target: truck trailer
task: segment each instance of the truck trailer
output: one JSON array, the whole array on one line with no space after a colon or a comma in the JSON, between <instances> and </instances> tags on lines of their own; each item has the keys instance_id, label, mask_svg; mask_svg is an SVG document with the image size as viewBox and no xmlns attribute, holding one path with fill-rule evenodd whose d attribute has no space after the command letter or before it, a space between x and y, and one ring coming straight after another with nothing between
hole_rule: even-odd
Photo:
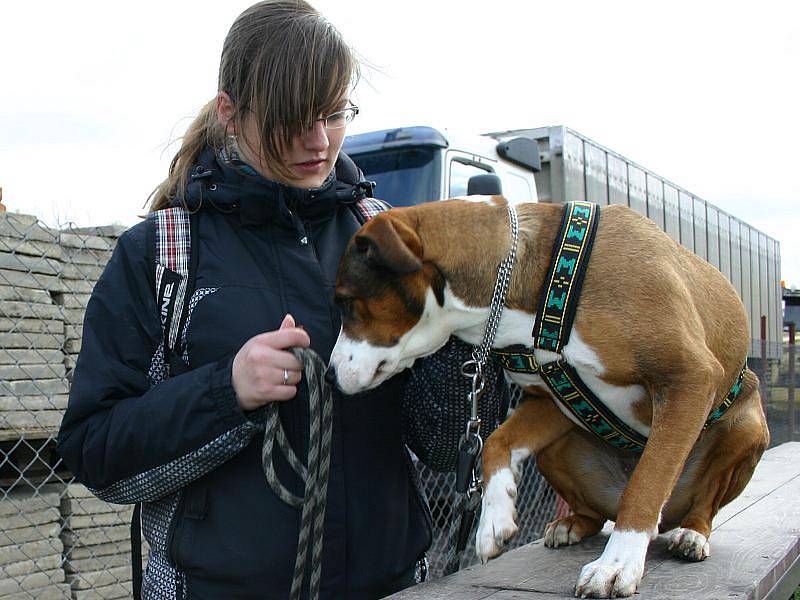
<instances>
[{"instance_id":1,"label":"truck trailer","mask_svg":"<svg viewBox=\"0 0 800 600\"><path fill-rule=\"evenodd\" d=\"M500 193L513 202L542 202L561 203L580 200L601 204L624 204L651 219L673 239L720 270L734 286L746 307L750 319L751 333L750 358L780 358L783 326L780 279L780 249L778 241L719 208L617 153L564 126L556 126L467 135L426 126L416 126L360 133L346 137L343 149L376 185L375 195L396 207L475 194Z\"/></svg>"}]
</instances>

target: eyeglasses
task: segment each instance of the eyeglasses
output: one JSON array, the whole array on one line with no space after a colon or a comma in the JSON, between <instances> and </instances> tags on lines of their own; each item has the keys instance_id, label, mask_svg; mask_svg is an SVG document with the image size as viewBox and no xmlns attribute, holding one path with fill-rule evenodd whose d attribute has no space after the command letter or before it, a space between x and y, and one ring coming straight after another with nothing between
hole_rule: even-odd
<instances>
[{"instance_id":1,"label":"eyeglasses","mask_svg":"<svg viewBox=\"0 0 800 600\"><path fill-rule=\"evenodd\" d=\"M316 121L322 121L326 129L338 129L343 128L352 121L359 113L359 108L354 105L321 118Z\"/></svg>"}]
</instances>

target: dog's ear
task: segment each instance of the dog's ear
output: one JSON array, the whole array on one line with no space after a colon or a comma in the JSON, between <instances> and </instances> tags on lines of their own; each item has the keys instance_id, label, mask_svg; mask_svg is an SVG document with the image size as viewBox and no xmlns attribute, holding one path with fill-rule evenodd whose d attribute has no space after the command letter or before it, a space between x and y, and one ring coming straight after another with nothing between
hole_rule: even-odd
<instances>
[{"instance_id":1,"label":"dog's ear","mask_svg":"<svg viewBox=\"0 0 800 600\"><path fill-rule=\"evenodd\" d=\"M382 267L397 274L409 274L419 271L422 267L422 243L416 232L402 220L393 217L387 213L380 213L370 220L356 236L355 241L356 249L365 254L369 263L377 267Z\"/></svg>"}]
</instances>

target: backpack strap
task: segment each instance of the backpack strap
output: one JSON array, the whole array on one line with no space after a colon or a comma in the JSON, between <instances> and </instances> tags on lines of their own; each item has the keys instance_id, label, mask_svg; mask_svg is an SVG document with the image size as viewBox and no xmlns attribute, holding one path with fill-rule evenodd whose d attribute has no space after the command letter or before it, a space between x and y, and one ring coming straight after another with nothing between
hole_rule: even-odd
<instances>
[{"instance_id":1,"label":"backpack strap","mask_svg":"<svg viewBox=\"0 0 800 600\"><path fill-rule=\"evenodd\" d=\"M197 250L192 241L192 233L196 228L197 214L189 212L181 206L152 212L148 217L153 224L154 279L157 305L162 326L165 355L178 355L178 347L180 333L188 315L189 300L194 290L194 275L197 263Z\"/></svg>"},{"instance_id":2,"label":"backpack strap","mask_svg":"<svg viewBox=\"0 0 800 600\"><path fill-rule=\"evenodd\" d=\"M197 231L197 213L191 213L182 207L174 207L151 212L148 216L146 256L152 268L149 274L151 288L154 292L162 330L162 338L165 362L168 367L167 374L174 374L186 368L180 358L179 337L188 317L190 298L194 291L198 256L196 245L191 242ZM142 564L141 515L142 503L135 503L131 524L132 589L134 600L141 600L143 575Z\"/></svg>"},{"instance_id":3,"label":"backpack strap","mask_svg":"<svg viewBox=\"0 0 800 600\"><path fill-rule=\"evenodd\" d=\"M360 224L362 225L381 212L392 208L392 206L385 201L369 197L364 197L350 205L352 210Z\"/></svg>"},{"instance_id":4,"label":"backpack strap","mask_svg":"<svg viewBox=\"0 0 800 600\"><path fill-rule=\"evenodd\" d=\"M136 503L133 512L130 531L131 537L132 579L132 593L134 600L141 600L142 584L143 579L142 564L141 518L141 503Z\"/></svg>"}]
</instances>

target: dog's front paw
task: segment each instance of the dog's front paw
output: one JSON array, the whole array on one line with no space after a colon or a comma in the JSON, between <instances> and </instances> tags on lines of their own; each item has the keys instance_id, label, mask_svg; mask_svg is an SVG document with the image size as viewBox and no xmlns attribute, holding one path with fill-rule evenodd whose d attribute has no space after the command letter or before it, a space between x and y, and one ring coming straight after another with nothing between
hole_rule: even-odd
<instances>
[{"instance_id":1,"label":"dog's front paw","mask_svg":"<svg viewBox=\"0 0 800 600\"><path fill-rule=\"evenodd\" d=\"M633 596L643 576L646 551L651 537L647 532L624 531L618 532L614 530L600 558L583 567L575 589L575 595L582 598L612 598Z\"/></svg>"},{"instance_id":2,"label":"dog's front paw","mask_svg":"<svg viewBox=\"0 0 800 600\"><path fill-rule=\"evenodd\" d=\"M513 475L509 469L504 468L494 474L489 481L482 500L481 516L476 536L476 554L483 563L503 552L506 542L517 533L515 499L517 494L517 490Z\"/></svg>"},{"instance_id":3,"label":"dog's front paw","mask_svg":"<svg viewBox=\"0 0 800 600\"><path fill-rule=\"evenodd\" d=\"M668 550L675 556L690 561L702 561L710 555L710 546L707 538L695 530L686 528L675 528L669 535L669 539Z\"/></svg>"}]
</instances>

